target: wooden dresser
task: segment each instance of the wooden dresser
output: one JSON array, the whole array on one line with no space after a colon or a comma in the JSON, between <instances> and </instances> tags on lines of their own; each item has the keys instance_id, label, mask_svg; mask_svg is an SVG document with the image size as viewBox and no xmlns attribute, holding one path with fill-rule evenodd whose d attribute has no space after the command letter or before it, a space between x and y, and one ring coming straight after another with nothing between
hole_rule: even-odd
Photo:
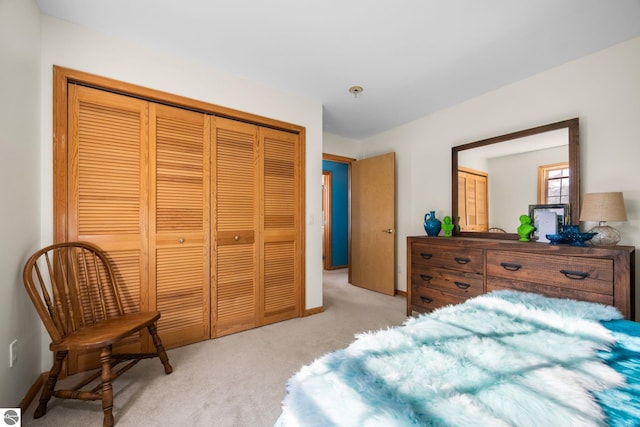
<instances>
[{"instance_id":1,"label":"wooden dresser","mask_svg":"<svg viewBox=\"0 0 640 427\"><path fill-rule=\"evenodd\" d=\"M407 314L426 312L445 305L463 302L468 298L499 289L509 289L533 292L553 297L562 297L595 302L616 306L626 319L635 320L634 285L635 248L627 246L603 247L576 247L509 240L457 237L434 237L420 236L407 238L407 269L408 281Z\"/></svg>"}]
</instances>

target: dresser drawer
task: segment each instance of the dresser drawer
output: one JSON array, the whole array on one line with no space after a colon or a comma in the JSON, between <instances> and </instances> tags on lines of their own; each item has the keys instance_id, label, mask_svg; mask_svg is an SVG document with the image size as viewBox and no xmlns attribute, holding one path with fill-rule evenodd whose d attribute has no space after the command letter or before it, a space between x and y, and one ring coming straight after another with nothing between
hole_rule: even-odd
<instances>
[{"instance_id":1,"label":"dresser drawer","mask_svg":"<svg viewBox=\"0 0 640 427\"><path fill-rule=\"evenodd\" d=\"M524 282L514 281L490 275L487 279L487 292L503 289L514 290L533 293L540 294L550 297L561 298L567 298L598 303L606 305L614 305L614 299L613 295L609 295L557 286L537 283Z\"/></svg>"},{"instance_id":2,"label":"dresser drawer","mask_svg":"<svg viewBox=\"0 0 640 427\"><path fill-rule=\"evenodd\" d=\"M483 249L465 248L439 246L416 243L414 243L411 252L411 261L412 267L441 268L463 271L473 273L482 274L483 270Z\"/></svg>"},{"instance_id":3,"label":"dresser drawer","mask_svg":"<svg viewBox=\"0 0 640 427\"><path fill-rule=\"evenodd\" d=\"M424 287L468 297L480 295L483 293L483 276L479 274L443 269L432 269L421 267L413 267L411 273L411 284L418 287Z\"/></svg>"},{"instance_id":4,"label":"dresser drawer","mask_svg":"<svg viewBox=\"0 0 640 427\"><path fill-rule=\"evenodd\" d=\"M594 258L557 255L546 255L534 253L514 252L491 250L487 250L487 284L491 276L507 280L552 285L564 288L609 295L613 295L613 260Z\"/></svg>"},{"instance_id":5,"label":"dresser drawer","mask_svg":"<svg viewBox=\"0 0 640 427\"><path fill-rule=\"evenodd\" d=\"M424 287L416 286L412 286L411 303L411 310L419 312L425 312L449 305L458 304L464 302L467 298L461 296L435 290Z\"/></svg>"}]
</instances>

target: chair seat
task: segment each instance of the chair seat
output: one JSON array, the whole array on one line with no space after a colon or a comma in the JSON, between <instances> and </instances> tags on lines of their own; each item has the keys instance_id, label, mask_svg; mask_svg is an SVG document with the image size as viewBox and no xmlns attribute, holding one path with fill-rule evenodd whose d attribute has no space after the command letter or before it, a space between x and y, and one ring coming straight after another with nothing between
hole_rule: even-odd
<instances>
[{"instance_id":1,"label":"chair seat","mask_svg":"<svg viewBox=\"0 0 640 427\"><path fill-rule=\"evenodd\" d=\"M64 338L59 342L50 344L50 351L88 350L97 349L114 344L133 333L144 328L158 320L160 316L160 312L141 312L128 314L99 322L87 327L80 329Z\"/></svg>"}]
</instances>

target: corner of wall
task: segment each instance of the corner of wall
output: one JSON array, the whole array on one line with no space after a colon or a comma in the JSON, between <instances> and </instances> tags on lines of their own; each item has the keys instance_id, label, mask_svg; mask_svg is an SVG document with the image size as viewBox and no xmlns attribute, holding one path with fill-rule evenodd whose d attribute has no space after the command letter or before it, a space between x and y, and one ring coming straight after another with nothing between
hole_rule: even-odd
<instances>
[{"instance_id":1,"label":"corner of wall","mask_svg":"<svg viewBox=\"0 0 640 427\"><path fill-rule=\"evenodd\" d=\"M2 62L3 77L0 83L0 127L3 133L3 143L0 149L0 179L3 183L2 192L3 205L11 208L0 211L0 223L4 225L2 241L0 247L0 321L3 326L0 331L0 406L17 407L41 372L41 324L23 287L21 278L22 266L31 252L40 245L40 175L40 67L41 15L35 0L8 0L0 2L0 26L3 35L0 39L0 58ZM13 340L17 340L17 358L11 368L8 347Z\"/></svg>"}]
</instances>

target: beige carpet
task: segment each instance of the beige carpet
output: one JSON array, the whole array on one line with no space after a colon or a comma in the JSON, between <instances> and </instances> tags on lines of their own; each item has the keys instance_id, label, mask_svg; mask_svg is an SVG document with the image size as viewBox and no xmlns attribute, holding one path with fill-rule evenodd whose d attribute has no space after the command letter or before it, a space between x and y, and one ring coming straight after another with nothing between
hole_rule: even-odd
<instances>
[{"instance_id":1,"label":"beige carpet","mask_svg":"<svg viewBox=\"0 0 640 427\"><path fill-rule=\"evenodd\" d=\"M392 297L347 285L346 270L324 271L324 312L310 317L291 320L168 351L175 372L166 377L158 359L142 361L114 383L114 414L117 426L147 427L156 426L268 427L273 425L280 413L280 404L284 396L287 380L304 365L328 352L344 347L352 341L354 334L401 324L405 318L405 298L398 296ZM54 399L49 402L47 415L37 420L33 419L34 402L23 417L23 426L98 426L102 424L101 403Z\"/></svg>"}]
</instances>

